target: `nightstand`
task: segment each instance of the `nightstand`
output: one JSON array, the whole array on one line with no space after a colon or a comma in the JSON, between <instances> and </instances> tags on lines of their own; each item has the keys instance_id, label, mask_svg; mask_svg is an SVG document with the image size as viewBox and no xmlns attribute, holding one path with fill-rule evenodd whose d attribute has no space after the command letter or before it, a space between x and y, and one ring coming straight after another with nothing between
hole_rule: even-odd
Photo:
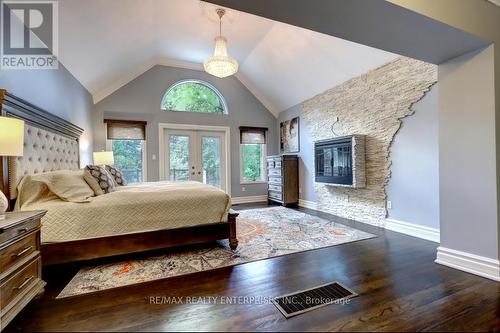
<instances>
[{"instance_id":1,"label":"nightstand","mask_svg":"<svg viewBox=\"0 0 500 333\"><path fill-rule=\"evenodd\" d=\"M41 278L40 234L41 218L45 215L46 211L27 211L25 212L8 212L5 219L0 221L0 330L3 330L14 317L36 296L42 294L46 283Z\"/></svg>"}]
</instances>

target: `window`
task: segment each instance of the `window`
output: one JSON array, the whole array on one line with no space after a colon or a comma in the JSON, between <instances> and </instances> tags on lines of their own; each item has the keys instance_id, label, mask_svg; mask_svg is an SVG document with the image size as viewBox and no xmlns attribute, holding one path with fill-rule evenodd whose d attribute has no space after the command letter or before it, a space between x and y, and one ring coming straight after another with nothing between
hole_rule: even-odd
<instances>
[{"instance_id":1,"label":"window","mask_svg":"<svg viewBox=\"0 0 500 333\"><path fill-rule=\"evenodd\" d=\"M138 121L130 121L114 120L104 119L107 126L107 150L112 150L114 157L114 165L123 172L125 179L130 183L136 183L146 181L146 149L145 132L146 122Z\"/></svg>"},{"instance_id":2,"label":"window","mask_svg":"<svg viewBox=\"0 0 500 333\"><path fill-rule=\"evenodd\" d=\"M114 156L115 166L121 170L128 183L137 183L145 181L145 176L143 170L144 163L145 141L141 140L111 140L112 149Z\"/></svg>"},{"instance_id":3,"label":"window","mask_svg":"<svg viewBox=\"0 0 500 333\"><path fill-rule=\"evenodd\" d=\"M267 128L240 127L240 183L258 183L266 181L265 163L266 153L266 134Z\"/></svg>"},{"instance_id":4,"label":"window","mask_svg":"<svg viewBox=\"0 0 500 333\"><path fill-rule=\"evenodd\" d=\"M227 114L227 107L223 97L217 89L207 83L196 80L185 80L175 84L168 89L163 98L161 104L161 109L167 111L199 112L200 113Z\"/></svg>"}]
</instances>

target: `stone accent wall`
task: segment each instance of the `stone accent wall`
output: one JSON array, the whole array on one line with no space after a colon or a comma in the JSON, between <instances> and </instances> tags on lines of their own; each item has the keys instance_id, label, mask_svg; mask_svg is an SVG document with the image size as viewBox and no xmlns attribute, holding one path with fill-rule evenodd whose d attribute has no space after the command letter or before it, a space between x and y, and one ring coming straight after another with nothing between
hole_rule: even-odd
<instances>
[{"instance_id":1,"label":"stone accent wall","mask_svg":"<svg viewBox=\"0 0 500 333\"><path fill-rule=\"evenodd\" d=\"M390 177L390 146L401 125L401 119L413 114L412 105L424 97L426 93L437 81L437 66L408 58L402 57L381 67L346 82L312 98L303 103L302 123L307 126L313 142L330 138L357 134L366 136L365 150L366 166L366 188L354 189L318 183L314 185L318 206L322 210L343 217L383 227L387 213L385 201L386 197L385 189Z\"/></svg>"}]
</instances>

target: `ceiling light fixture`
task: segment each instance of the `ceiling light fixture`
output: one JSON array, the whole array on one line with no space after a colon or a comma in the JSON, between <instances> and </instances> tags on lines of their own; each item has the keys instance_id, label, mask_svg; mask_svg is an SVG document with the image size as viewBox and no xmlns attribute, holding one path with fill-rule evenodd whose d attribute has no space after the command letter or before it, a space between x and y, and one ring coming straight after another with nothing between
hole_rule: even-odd
<instances>
[{"instance_id":1,"label":"ceiling light fixture","mask_svg":"<svg viewBox=\"0 0 500 333\"><path fill-rule=\"evenodd\" d=\"M203 65L206 72L212 75L217 77L222 78L233 75L237 72L239 67L238 62L234 59L229 57L227 53L227 39L222 36L221 28L222 24L222 18L225 14L225 10L221 8L217 8L216 12L219 17L219 22L220 26L219 35L215 39L215 47L214 56L210 57L204 61Z\"/></svg>"}]
</instances>

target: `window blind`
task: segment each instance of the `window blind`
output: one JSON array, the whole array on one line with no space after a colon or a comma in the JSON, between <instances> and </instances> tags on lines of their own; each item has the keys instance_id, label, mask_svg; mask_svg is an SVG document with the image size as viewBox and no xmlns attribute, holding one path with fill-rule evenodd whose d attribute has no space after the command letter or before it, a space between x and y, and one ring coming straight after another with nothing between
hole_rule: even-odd
<instances>
[{"instance_id":1,"label":"window blind","mask_svg":"<svg viewBox=\"0 0 500 333\"><path fill-rule=\"evenodd\" d=\"M117 120L105 119L104 121L107 125L107 140L146 140L146 126L147 122L143 121Z\"/></svg>"},{"instance_id":2,"label":"window blind","mask_svg":"<svg viewBox=\"0 0 500 333\"><path fill-rule=\"evenodd\" d=\"M240 144L266 144L266 136L267 128L257 127L240 127Z\"/></svg>"}]
</instances>

